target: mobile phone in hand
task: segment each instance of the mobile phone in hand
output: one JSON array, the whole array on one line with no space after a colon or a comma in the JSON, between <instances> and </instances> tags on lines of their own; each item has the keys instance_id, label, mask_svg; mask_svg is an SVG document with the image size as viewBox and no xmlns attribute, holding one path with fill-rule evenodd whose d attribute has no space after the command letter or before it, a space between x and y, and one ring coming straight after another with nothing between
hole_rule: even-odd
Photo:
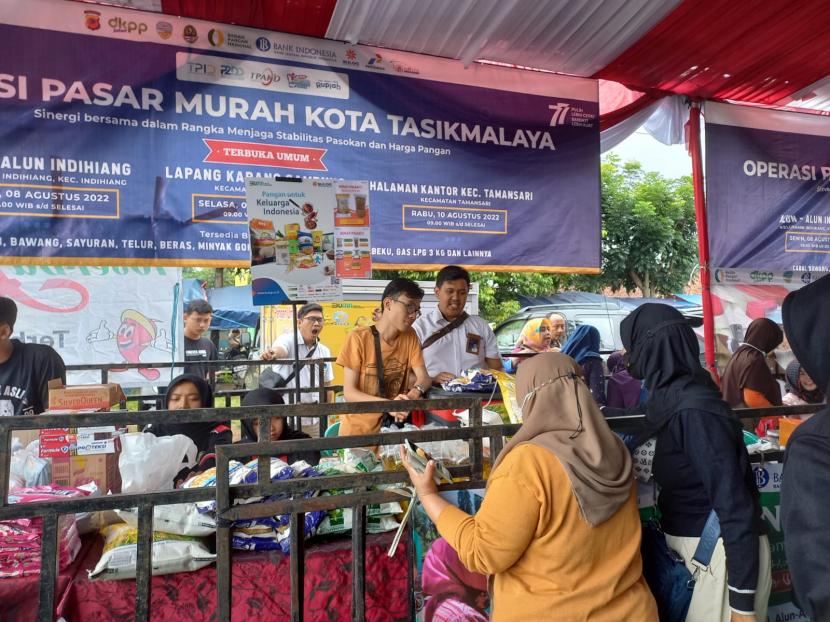
<instances>
[{"instance_id":1,"label":"mobile phone in hand","mask_svg":"<svg viewBox=\"0 0 830 622\"><path fill-rule=\"evenodd\" d=\"M405 439L404 443L406 450L407 459L416 471L420 473L424 473L426 469L428 462L433 459L430 454L407 439ZM435 461L436 467L434 478L436 484L440 484L444 480L448 483L452 483L452 477L448 470L439 461Z\"/></svg>"}]
</instances>

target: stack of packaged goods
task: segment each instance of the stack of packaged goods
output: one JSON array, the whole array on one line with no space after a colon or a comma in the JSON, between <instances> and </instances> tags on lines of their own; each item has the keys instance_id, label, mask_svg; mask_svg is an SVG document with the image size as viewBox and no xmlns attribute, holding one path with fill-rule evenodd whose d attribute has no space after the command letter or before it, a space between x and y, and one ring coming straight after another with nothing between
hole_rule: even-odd
<instances>
[{"instance_id":1,"label":"stack of packaged goods","mask_svg":"<svg viewBox=\"0 0 830 622\"><path fill-rule=\"evenodd\" d=\"M40 573L42 542L42 517L0 521L0 578L25 576ZM8 495L9 503L27 503L45 501L52 501L58 498L85 497L89 492L80 489L50 485L42 485L28 488L17 488ZM80 550L81 544L76 525L74 514L60 516L58 524L58 540L59 567L62 571L71 564Z\"/></svg>"},{"instance_id":2,"label":"stack of packaged goods","mask_svg":"<svg viewBox=\"0 0 830 622\"><path fill-rule=\"evenodd\" d=\"M277 515L235 521L231 534L231 547L242 550L279 550L286 554L290 551L289 515ZM296 478L316 477L321 474L306 462L298 461L290 465L277 458L271 458L270 467L270 478L272 482ZM252 484L257 482L257 460L252 460L246 463L231 461L229 468L229 479L230 485ZM193 477L182 485L187 488L216 486L216 468L211 468ZM305 513L304 525L306 538L313 536L325 515L323 510ZM236 500L235 504L244 504L276 501L289 498L289 495L282 494L263 497L254 497ZM215 518L216 504L214 500L196 503L197 510L207 517ZM314 492L305 492L304 497L312 496Z\"/></svg>"},{"instance_id":3,"label":"stack of packaged goods","mask_svg":"<svg viewBox=\"0 0 830 622\"><path fill-rule=\"evenodd\" d=\"M342 450L337 457L323 460L317 468L323 475L332 476L350 474L379 472L384 470L384 465L373 451L366 449L357 448ZM368 533L379 533L396 530L400 525L398 518L404 510L398 501L376 504L369 504L366 508L366 529ZM351 530L353 522L352 509L347 507L329 510L319 526L317 533L322 535L346 533ZM333 489L321 493L325 496L343 495L353 493L353 489ZM400 485L380 485L372 488L380 490L401 490ZM397 445L382 448L397 450ZM390 461L390 471L395 469Z\"/></svg>"}]
</instances>

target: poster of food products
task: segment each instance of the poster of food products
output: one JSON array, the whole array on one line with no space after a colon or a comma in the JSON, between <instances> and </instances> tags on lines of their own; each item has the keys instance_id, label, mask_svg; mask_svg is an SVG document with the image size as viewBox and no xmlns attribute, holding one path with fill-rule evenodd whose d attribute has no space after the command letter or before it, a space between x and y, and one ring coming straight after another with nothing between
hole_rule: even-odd
<instances>
[{"instance_id":1,"label":"poster of food products","mask_svg":"<svg viewBox=\"0 0 830 622\"><path fill-rule=\"evenodd\" d=\"M372 278L372 271L371 250L369 228L345 228L337 227L335 233L335 245L336 273L338 277L359 278Z\"/></svg>"},{"instance_id":2,"label":"poster of food products","mask_svg":"<svg viewBox=\"0 0 830 622\"><path fill-rule=\"evenodd\" d=\"M336 273L337 277L356 278L372 278L372 265L370 235L369 182L337 181L335 191L336 206L335 211L335 245Z\"/></svg>"},{"instance_id":3,"label":"poster of food products","mask_svg":"<svg viewBox=\"0 0 830 622\"><path fill-rule=\"evenodd\" d=\"M293 300L316 301L332 300L341 297L341 287L336 275L334 242L335 182L309 179L253 178L246 181L246 195L249 223L253 303L257 305L278 304Z\"/></svg>"},{"instance_id":4,"label":"poster of food products","mask_svg":"<svg viewBox=\"0 0 830 622\"><path fill-rule=\"evenodd\" d=\"M368 182L338 181L336 185L336 198L335 227L370 227Z\"/></svg>"}]
</instances>

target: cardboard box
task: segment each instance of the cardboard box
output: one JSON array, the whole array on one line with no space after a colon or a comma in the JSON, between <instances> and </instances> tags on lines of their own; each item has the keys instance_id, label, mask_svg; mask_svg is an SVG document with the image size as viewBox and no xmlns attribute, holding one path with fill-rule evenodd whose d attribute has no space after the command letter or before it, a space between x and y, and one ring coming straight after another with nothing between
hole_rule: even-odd
<instances>
[{"instance_id":1,"label":"cardboard box","mask_svg":"<svg viewBox=\"0 0 830 622\"><path fill-rule=\"evenodd\" d=\"M118 436L124 431L117 429L113 426L93 428L66 428L46 429L42 430L40 435L39 456L43 458L49 458L80 455L94 455L120 452Z\"/></svg>"},{"instance_id":2,"label":"cardboard box","mask_svg":"<svg viewBox=\"0 0 830 622\"><path fill-rule=\"evenodd\" d=\"M16 438L19 440L23 447L27 447L32 441L38 440L40 430L36 429L29 430L13 430L11 434L11 438Z\"/></svg>"},{"instance_id":3,"label":"cardboard box","mask_svg":"<svg viewBox=\"0 0 830 622\"><path fill-rule=\"evenodd\" d=\"M117 445L117 436L126 431L115 426L97 426L82 428L47 428L40 430L39 457L44 458L56 458L79 455L93 455L109 453L114 453L121 448ZM83 409L49 409L42 414L59 415L84 414L101 410L96 408L85 408Z\"/></svg>"},{"instance_id":4,"label":"cardboard box","mask_svg":"<svg viewBox=\"0 0 830 622\"><path fill-rule=\"evenodd\" d=\"M94 481L103 495L110 491L117 493L121 491L121 480L118 465L119 452L95 455L79 455L56 458L52 458L52 468L53 484L76 487Z\"/></svg>"},{"instance_id":5,"label":"cardboard box","mask_svg":"<svg viewBox=\"0 0 830 622\"><path fill-rule=\"evenodd\" d=\"M112 383L100 385L86 385L64 386L59 379L49 381L49 409L69 409L73 410L86 409L108 410L113 406L126 399L121 387L116 383Z\"/></svg>"}]
</instances>

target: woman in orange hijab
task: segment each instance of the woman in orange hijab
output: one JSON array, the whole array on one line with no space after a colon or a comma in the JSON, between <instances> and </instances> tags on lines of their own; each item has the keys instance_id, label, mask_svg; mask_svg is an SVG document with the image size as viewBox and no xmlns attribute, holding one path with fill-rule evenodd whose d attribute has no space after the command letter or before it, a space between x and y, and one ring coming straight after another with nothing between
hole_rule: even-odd
<instances>
[{"instance_id":1,"label":"woman in orange hijab","mask_svg":"<svg viewBox=\"0 0 830 622\"><path fill-rule=\"evenodd\" d=\"M552 351L551 345L552 339L552 323L547 317L529 319L522 330L519 338L513 350L514 353L536 353ZM510 360L515 370L523 360L530 357L515 357Z\"/></svg>"}]
</instances>

